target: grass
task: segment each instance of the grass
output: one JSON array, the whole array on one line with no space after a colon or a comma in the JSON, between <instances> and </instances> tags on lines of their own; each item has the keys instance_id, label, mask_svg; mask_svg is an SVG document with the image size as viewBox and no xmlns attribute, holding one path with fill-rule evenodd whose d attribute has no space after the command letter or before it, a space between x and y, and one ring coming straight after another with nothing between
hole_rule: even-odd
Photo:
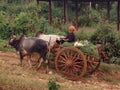
<instances>
[{"instance_id":1,"label":"grass","mask_svg":"<svg viewBox=\"0 0 120 90\"><path fill-rule=\"evenodd\" d=\"M55 81L56 83L60 85L60 90L67 90L65 89L72 90L102 90L99 86L97 89L92 85L84 85L84 83L81 83L81 80L79 84L79 82L74 83L71 81L67 80L60 76L56 73L50 74L51 75L39 72L35 71L37 70L31 69L26 68L26 62L24 62L25 65L21 67L20 65L19 67L19 60L5 59L7 58L1 59L0 57L0 90L48 90L48 82L51 80Z\"/></svg>"},{"instance_id":2,"label":"grass","mask_svg":"<svg viewBox=\"0 0 120 90\"><path fill-rule=\"evenodd\" d=\"M20 65L19 67L19 60L10 60L5 58L3 59L0 58L0 90L4 89L5 90L48 90L48 82L51 80L55 81L56 83L60 85L60 90L103 90L103 87L97 86L95 86L95 85L91 83L91 84L84 83L80 82L82 81L74 82L67 80L60 76L56 73L50 74L51 75L39 72L35 71L37 70L31 69L26 68L26 64L25 60L24 63L25 65L21 67ZM99 77L99 80L108 82L114 84L119 83L119 82L115 77L108 74L104 74L104 75ZM105 72L108 68L110 69L107 72L111 73L113 70L116 71L120 71L120 66L115 67L117 66L115 65L110 65L102 63L100 69L101 70ZM107 69L104 69L102 68L106 68L107 65ZM110 71L111 68L112 71Z\"/></svg>"},{"instance_id":3,"label":"grass","mask_svg":"<svg viewBox=\"0 0 120 90\"><path fill-rule=\"evenodd\" d=\"M99 78L100 80L108 82L113 84L117 84L119 81L112 76L108 75L106 76L102 76Z\"/></svg>"},{"instance_id":4,"label":"grass","mask_svg":"<svg viewBox=\"0 0 120 90\"><path fill-rule=\"evenodd\" d=\"M6 46L8 42L7 40L1 40L0 38L0 51L4 51L5 52L10 51L14 52L16 51L12 48L6 47Z\"/></svg>"},{"instance_id":5,"label":"grass","mask_svg":"<svg viewBox=\"0 0 120 90\"><path fill-rule=\"evenodd\" d=\"M47 89L48 88L44 88L47 86L45 82L40 82L39 79L37 80L33 78L32 79L27 77L27 78L23 76L17 76L11 75L7 76L9 75L5 76L6 75L2 76L1 76L0 80L0 84L1 88L3 86L4 89L9 90L22 90L20 89L25 90L30 88L31 89L36 89L34 90L41 88Z\"/></svg>"},{"instance_id":6,"label":"grass","mask_svg":"<svg viewBox=\"0 0 120 90\"><path fill-rule=\"evenodd\" d=\"M115 72L116 71L120 71L120 65L114 64L101 63L100 68L102 71L110 73L113 71Z\"/></svg>"},{"instance_id":7,"label":"grass","mask_svg":"<svg viewBox=\"0 0 120 90\"><path fill-rule=\"evenodd\" d=\"M37 72L34 70L25 69L20 66L18 66L18 64L14 62L13 66L8 60L0 60L1 65L0 63L1 68L0 73L0 87L6 90L22 90L20 89L24 90L28 89L33 90L38 90L39 88L43 89L42 88L45 90L47 90L47 86L46 82L41 82L38 76L39 76Z\"/></svg>"},{"instance_id":8,"label":"grass","mask_svg":"<svg viewBox=\"0 0 120 90\"><path fill-rule=\"evenodd\" d=\"M117 84L120 83L120 76L118 75L120 71L120 66L115 64L111 64L101 63L100 68L100 72L101 70L102 74L99 78L99 80L105 81L113 84Z\"/></svg>"}]
</instances>

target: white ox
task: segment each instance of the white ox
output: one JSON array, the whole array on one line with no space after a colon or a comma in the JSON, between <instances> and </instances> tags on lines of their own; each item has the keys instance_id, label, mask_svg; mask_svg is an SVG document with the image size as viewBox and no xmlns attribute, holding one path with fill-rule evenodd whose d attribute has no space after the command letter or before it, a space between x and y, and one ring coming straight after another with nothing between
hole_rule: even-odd
<instances>
[{"instance_id":1,"label":"white ox","mask_svg":"<svg viewBox=\"0 0 120 90\"><path fill-rule=\"evenodd\" d=\"M46 41L49 42L50 47L53 47L54 43L55 45L56 40L60 40L61 38L65 38L65 36L63 36L51 34L45 35L47 34L41 34L37 36L38 38Z\"/></svg>"}]
</instances>

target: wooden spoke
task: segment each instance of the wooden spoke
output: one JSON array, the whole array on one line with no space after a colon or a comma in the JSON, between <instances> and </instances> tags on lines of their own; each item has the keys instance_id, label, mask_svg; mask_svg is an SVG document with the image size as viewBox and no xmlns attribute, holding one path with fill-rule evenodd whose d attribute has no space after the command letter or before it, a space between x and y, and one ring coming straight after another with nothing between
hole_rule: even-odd
<instances>
[{"instance_id":1,"label":"wooden spoke","mask_svg":"<svg viewBox=\"0 0 120 90\"><path fill-rule=\"evenodd\" d=\"M100 64L100 60L98 59L93 55L86 55L87 63L87 74L91 74L97 70Z\"/></svg>"},{"instance_id":2,"label":"wooden spoke","mask_svg":"<svg viewBox=\"0 0 120 90\"><path fill-rule=\"evenodd\" d=\"M63 52L61 56L63 56L66 60L68 58L65 52Z\"/></svg>"},{"instance_id":3,"label":"wooden spoke","mask_svg":"<svg viewBox=\"0 0 120 90\"><path fill-rule=\"evenodd\" d=\"M78 49L74 47L65 47L61 49L57 54L55 60L55 66L58 73L67 78L71 80L78 80L83 76L84 76L85 73L87 68L87 62L83 53Z\"/></svg>"},{"instance_id":4,"label":"wooden spoke","mask_svg":"<svg viewBox=\"0 0 120 90\"><path fill-rule=\"evenodd\" d=\"M72 58L72 60L75 60L77 56L77 53L75 53Z\"/></svg>"},{"instance_id":5,"label":"wooden spoke","mask_svg":"<svg viewBox=\"0 0 120 90\"><path fill-rule=\"evenodd\" d=\"M65 61L61 60L60 59L58 63L63 64L65 64Z\"/></svg>"}]
</instances>

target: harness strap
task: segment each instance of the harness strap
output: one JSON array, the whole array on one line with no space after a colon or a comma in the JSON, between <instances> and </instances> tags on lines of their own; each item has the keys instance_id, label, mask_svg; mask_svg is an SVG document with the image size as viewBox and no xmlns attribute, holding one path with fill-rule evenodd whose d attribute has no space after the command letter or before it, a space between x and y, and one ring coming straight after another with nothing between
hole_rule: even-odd
<instances>
[{"instance_id":1,"label":"harness strap","mask_svg":"<svg viewBox=\"0 0 120 90\"><path fill-rule=\"evenodd\" d=\"M49 58L51 50L50 41L51 43L51 37L49 38L48 47L48 58Z\"/></svg>"}]
</instances>

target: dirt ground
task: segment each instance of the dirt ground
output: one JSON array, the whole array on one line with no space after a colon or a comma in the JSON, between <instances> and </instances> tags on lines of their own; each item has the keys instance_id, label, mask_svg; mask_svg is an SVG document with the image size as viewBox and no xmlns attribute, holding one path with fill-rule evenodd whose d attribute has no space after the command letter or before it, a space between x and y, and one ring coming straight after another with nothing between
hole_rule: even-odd
<instances>
[{"instance_id":1,"label":"dirt ground","mask_svg":"<svg viewBox=\"0 0 120 90\"><path fill-rule=\"evenodd\" d=\"M90 76L88 77L84 77L86 78L81 79L81 81L71 81L69 80L63 83L59 82L60 85L64 84L65 85L69 85L67 86L71 87L77 84L78 86L79 84L85 86L83 87L91 85L97 88L95 89L94 90L97 90L98 87L102 88L99 90L120 90L120 83L116 84L114 84L104 81L98 80L98 76L99 78L102 74L103 75L100 71L98 71L96 72ZM4 52L0 51L0 59L1 59L5 60L3 59L10 60L11 65L12 64L15 64L20 62L19 59L19 55L18 55L15 53L8 52ZM44 78L40 78L40 80L44 82L45 81L46 81L48 80ZM116 74L120 80L120 72L116 72L118 73ZM94 89L84 89L87 90L92 90Z\"/></svg>"}]
</instances>

